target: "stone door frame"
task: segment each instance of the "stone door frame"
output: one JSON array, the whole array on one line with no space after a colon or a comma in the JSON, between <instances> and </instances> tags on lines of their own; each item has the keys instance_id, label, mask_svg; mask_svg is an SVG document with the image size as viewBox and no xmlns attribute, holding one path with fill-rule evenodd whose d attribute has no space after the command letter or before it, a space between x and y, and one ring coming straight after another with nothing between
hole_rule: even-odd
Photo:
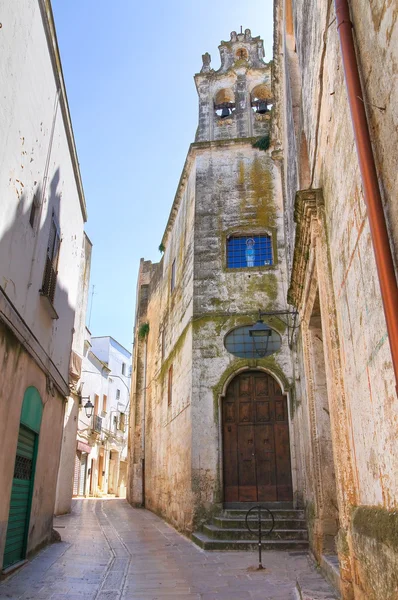
<instances>
[{"instance_id":1,"label":"stone door frame","mask_svg":"<svg viewBox=\"0 0 398 600\"><path fill-rule=\"evenodd\" d=\"M308 330L316 296L318 293L320 306L328 400L330 411L330 422L340 526L337 541L342 587L349 595L352 582L353 569L350 533L351 507L356 504L357 492L357 483L352 461L352 442L350 430L350 409L347 403L344 388L344 379L339 347L339 340L334 291L327 234L326 217L322 189L309 189L297 192L295 203L295 212L296 232L291 282L288 294L288 302L298 308L303 336L303 351L307 381L306 386L308 401L314 478L315 482L315 495L318 515L322 515L323 499L320 476L322 464L319 446L316 442L316 425L314 399L311 382L311 368L309 350ZM321 523L313 548L317 560L322 561L322 538L325 532Z\"/></svg>"}]
</instances>

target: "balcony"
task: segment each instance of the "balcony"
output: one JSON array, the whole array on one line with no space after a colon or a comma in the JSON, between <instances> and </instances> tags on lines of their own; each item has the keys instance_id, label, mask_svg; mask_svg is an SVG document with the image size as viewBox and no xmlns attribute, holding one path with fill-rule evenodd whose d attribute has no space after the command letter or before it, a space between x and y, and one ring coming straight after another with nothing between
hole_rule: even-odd
<instances>
[{"instance_id":1,"label":"balcony","mask_svg":"<svg viewBox=\"0 0 398 600\"><path fill-rule=\"evenodd\" d=\"M97 415L93 415L93 431L97 433L101 433L102 429L102 417L101 417Z\"/></svg>"}]
</instances>

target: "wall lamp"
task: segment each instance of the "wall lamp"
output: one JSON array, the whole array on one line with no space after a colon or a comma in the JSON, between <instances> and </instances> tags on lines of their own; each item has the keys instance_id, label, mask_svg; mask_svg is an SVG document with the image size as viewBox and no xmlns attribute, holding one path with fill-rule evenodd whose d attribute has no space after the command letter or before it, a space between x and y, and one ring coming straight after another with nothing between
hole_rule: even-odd
<instances>
[{"instance_id":1,"label":"wall lamp","mask_svg":"<svg viewBox=\"0 0 398 600\"><path fill-rule=\"evenodd\" d=\"M87 399L89 400L84 405L84 407L86 416L89 420L92 417L93 413L94 406L91 401L89 396L87 397L81 397L82 400Z\"/></svg>"},{"instance_id":2,"label":"wall lamp","mask_svg":"<svg viewBox=\"0 0 398 600\"><path fill-rule=\"evenodd\" d=\"M297 310L266 311L258 310L258 320L251 330L248 331L253 338L268 335L271 335L264 332L269 329L263 322L262 317L266 316L269 317L276 317L287 327L289 348L291 347L293 340L293 334L295 329L299 328L301 323L297 323L298 314L299 314Z\"/></svg>"}]
</instances>

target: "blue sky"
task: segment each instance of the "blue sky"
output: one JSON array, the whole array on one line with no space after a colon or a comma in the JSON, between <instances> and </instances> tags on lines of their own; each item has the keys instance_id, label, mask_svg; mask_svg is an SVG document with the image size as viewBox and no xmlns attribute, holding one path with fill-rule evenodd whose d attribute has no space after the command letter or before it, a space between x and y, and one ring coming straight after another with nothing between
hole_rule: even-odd
<instances>
[{"instance_id":1,"label":"blue sky","mask_svg":"<svg viewBox=\"0 0 398 600\"><path fill-rule=\"evenodd\" d=\"M197 123L197 97L192 75L201 69L201 55L210 51L213 69L219 67L218 45L222 39L229 39L230 31L250 28L253 35L261 35L264 40L266 61L272 58L272 31L273 9L272 0L203 0L197 2L178 0L137 2L132 0L52 0L52 4L89 216L86 230L94 245L91 272L91 285L95 286L90 326L93 335L111 335L127 348L131 349L137 274L140 257L157 262L160 258L159 247L189 145L194 139Z\"/></svg>"}]
</instances>

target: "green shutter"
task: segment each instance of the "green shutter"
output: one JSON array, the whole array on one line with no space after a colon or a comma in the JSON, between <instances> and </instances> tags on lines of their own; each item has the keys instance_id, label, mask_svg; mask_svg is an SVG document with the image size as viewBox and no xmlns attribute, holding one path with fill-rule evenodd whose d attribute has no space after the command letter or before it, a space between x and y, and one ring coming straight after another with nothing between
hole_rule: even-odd
<instances>
[{"instance_id":1,"label":"green shutter","mask_svg":"<svg viewBox=\"0 0 398 600\"><path fill-rule=\"evenodd\" d=\"M19 431L18 441L11 495L10 508L3 564L3 569L25 558L27 534L29 525L32 492L34 476L36 447L36 434L32 431L21 425Z\"/></svg>"}]
</instances>

